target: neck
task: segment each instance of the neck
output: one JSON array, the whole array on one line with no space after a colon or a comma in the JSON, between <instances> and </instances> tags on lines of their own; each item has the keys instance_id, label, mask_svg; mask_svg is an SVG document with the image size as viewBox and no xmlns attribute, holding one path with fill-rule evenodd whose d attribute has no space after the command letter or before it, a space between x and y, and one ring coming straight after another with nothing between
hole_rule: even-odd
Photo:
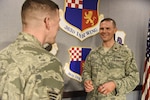
<instances>
[{"instance_id":1,"label":"neck","mask_svg":"<svg viewBox=\"0 0 150 100\"><path fill-rule=\"evenodd\" d=\"M107 42L103 42L103 46L106 48L110 48L114 45L115 41L109 41Z\"/></svg>"}]
</instances>

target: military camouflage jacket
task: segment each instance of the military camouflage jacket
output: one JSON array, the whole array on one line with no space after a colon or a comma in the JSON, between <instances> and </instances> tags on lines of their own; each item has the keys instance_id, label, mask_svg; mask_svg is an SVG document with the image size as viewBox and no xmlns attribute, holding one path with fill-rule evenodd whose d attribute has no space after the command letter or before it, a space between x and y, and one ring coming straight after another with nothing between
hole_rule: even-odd
<instances>
[{"instance_id":1,"label":"military camouflage jacket","mask_svg":"<svg viewBox=\"0 0 150 100\"><path fill-rule=\"evenodd\" d=\"M0 52L0 94L1 100L61 100L64 84L62 67L61 64L55 56L49 53L49 52L42 48L42 46L37 39L30 35L25 33L20 33L17 38L15 42L11 44Z\"/></svg>"},{"instance_id":2,"label":"military camouflage jacket","mask_svg":"<svg viewBox=\"0 0 150 100\"><path fill-rule=\"evenodd\" d=\"M133 54L130 49L117 43L116 42L112 48L110 48L105 54L103 46L100 46L100 47L96 49L91 51L87 58L85 62L85 65L82 76L83 76L83 82L86 80L92 80L92 81L94 85L94 90L91 92L87 94L87 100L126 100L126 93L128 93L133 90L138 85L139 81L139 74L135 60L133 56ZM100 85L106 82L110 82L108 81L113 81L116 85L116 89L111 93L107 95L104 95L98 92L97 90L99 86Z\"/></svg>"}]
</instances>

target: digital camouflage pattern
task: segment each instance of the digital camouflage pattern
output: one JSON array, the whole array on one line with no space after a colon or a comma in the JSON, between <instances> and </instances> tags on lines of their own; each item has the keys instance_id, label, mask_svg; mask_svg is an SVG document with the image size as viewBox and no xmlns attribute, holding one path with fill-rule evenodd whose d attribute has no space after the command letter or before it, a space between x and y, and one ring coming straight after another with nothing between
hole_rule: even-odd
<instances>
[{"instance_id":1,"label":"digital camouflage pattern","mask_svg":"<svg viewBox=\"0 0 150 100\"><path fill-rule=\"evenodd\" d=\"M117 43L115 43L113 47L107 52L105 54L103 46L101 46L92 51L91 51L86 60L85 65L83 72L83 82L86 80L92 80L92 81L94 85L94 90L91 92L87 94L87 100L126 100L126 93L128 93L135 89L139 82L139 74L135 60L133 56L133 54L130 49ZM102 94L97 91L99 85L100 85L106 82L110 82L108 81L114 81L116 85L116 89L111 93L107 95Z\"/></svg>"},{"instance_id":2,"label":"digital camouflage pattern","mask_svg":"<svg viewBox=\"0 0 150 100\"><path fill-rule=\"evenodd\" d=\"M20 33L15 42L11 44L0 52L0 92L1 100L61 100L63 91L64 83L62 66L61 64L55 56L49 53L49 52L42 48L42 46L39 41L32 36L28 34L24 33Z\"/></svg>"}]
</instances>

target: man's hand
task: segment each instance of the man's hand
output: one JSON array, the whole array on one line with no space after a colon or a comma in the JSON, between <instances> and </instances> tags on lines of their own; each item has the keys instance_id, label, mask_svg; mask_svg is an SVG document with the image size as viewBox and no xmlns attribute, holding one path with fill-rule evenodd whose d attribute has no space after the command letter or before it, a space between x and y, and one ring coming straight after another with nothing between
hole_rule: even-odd
<instances>
[{"instance_id":1,"label":"man's hand","mask_svg":"<svg viewBox=\"0 0 150 100\"><path fill-rule=\"evenodd\" d=\"M110 93L116 88L115 83L111 81L112 82L108 82L103 84L99 86L98 91L101 93L106 95Z\"/></svg>"},{"instance_id":2,"label":"man's hand","mask_svg":"<svg viewBox=\"0 0 150 100\"><path fill-rule=\"evenodd\" d=\"M88 92L90 92L94 89L93 84L91 80L88 80L84 82L85 91Z\"/></svg>"}]
</instances>

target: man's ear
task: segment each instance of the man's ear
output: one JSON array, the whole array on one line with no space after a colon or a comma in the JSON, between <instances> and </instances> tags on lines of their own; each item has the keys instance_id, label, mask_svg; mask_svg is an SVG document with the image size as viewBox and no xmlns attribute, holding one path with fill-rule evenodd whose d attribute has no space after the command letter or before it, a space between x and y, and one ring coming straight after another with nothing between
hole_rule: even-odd
<instances>
[{"instance_id":1,"label":"man's ear","mask_svg":"<svg viewBox=\"0 0 150 100\"><path fill-rule=\"evenodd\" d=\"M46 29L48 29L49 31L50 27L50 18L49 17L45 17L44 20L45 25Z\"/></svg>"},{"instance_id":2,"label":"man's ear","mask_svg":"<svg viewBox=\"0 0 150 100\"><path fill-rule=\"evenodd\" d=\"M113 33L116 33L118 29L116 28L115 27L115 32Z\"/></svg>"}]
</instances>

